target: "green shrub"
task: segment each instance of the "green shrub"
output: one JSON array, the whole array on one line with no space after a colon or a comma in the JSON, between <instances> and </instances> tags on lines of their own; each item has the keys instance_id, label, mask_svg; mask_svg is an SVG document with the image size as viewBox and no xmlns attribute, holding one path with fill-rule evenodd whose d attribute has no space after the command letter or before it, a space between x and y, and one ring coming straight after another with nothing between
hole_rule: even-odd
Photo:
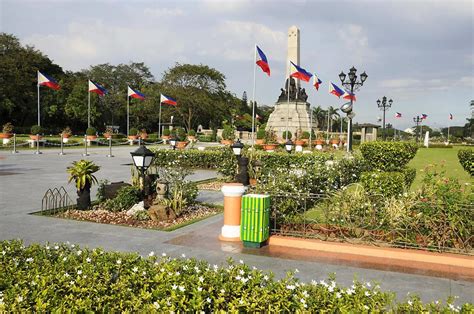
<instances>
[{"instance_id":1,"label":"green shrub","mask_svg":"<svg viewBox=\"0 0 474 314\"><path fill-rule=\"evenodd\" d=\"M42 127L38 125L33 125L31 128L31 134L35 135L37 134L41 134L43 131Z\"/></svg>"},{"instance_id":2,"label":"green shrub","mask_svg":"<svg viewBox=\"0 0 474 314\"><path fill-rule=\"evenodd\" d=\"M3 125L2 132L3 133L7 134L12 133L12 132L14 128L13 124L9 122L7 122L7 123Z\"/></svg>"},{"instance_id":3,"label":"green shrub","mask_svg":"<svg viewBox=\"0 0 474 314\"><path fill-rule=\"evenodd\" d=\"M392 312L397 313L436 312L448 313L454 309L468 314L474 310L471 303L455 306L453 297L444 302L423 303L416 295L398 302L395 293L381 291L380 286L355 280L350 288L336 284L334 276L318 281L303 283L290 272L283 278L278 280L270 273L228 260L227 264L211 267L207 261L182 258L156 257L153 251L146 258L134 253L125 253L84 248L67 244L34 244L24 248L22 241L0 241L0 259L1 279L0 312L131 312L135 313L178 312L235 313L239 312L284 313L315 313L327 308L334 312L373 313Z\"/></svg>"},{"instance_id":4,"label":"green shrub","mask_svg":"<svg viewBox=\"0 0 474 314\"><path fill-rule=\"evenodd\" d=\"M178 218L184 211L186 206L193 204L198 194L197 186L195 182L185 180L185 178L194 173L190 170L183 167L171 167L167 166L159 169L159 178L168 184L168 190L167 197L164 202L170 210L171 209Z\"/></svg>"},{"instance_id":5,"label":"green shrub","mask_svg":"<svg viewBox=\"0 0 474 314\"><path fill-rule=\"evenodd\" d=\"M447 145L443 143L430 143L428 148L453 148L453 146L451 145ZM424 146L423 147L424 149Z\"/></svg>"},{"instance_id":6,"label":"green shrub","mask_svg":"<svg viewBox=\"0 0 474 314\"><path fill-rule=\"evenodd\" d=\"M289 138L287 139L292 139L292 133L289 131L284 131L282 134L282 138L284 139Z\"/></svg>"},{"instance_id":7,"label":"green shrub","mask_svg":"<svg viewBox=\"0 0 474 314\"><path fill-rule=\"evenodd\" d=\"M414 181L414 178L415 180L417 170L414 168L408 167L406 167L401 170L405 178L405 185L406 189L409 189Z\"/></svg>"},{"instance_id":8,"label":"green shrub","mask_svg":"<svg viewBox=\"0 0 474 314\"><path fill-rule=\"evenodd\" d=\"M141 192L139 188L134 186L126 186L121 188L117 192L117 196L114 198L106 201L101 205L105 209L114 212L124 211L129 209L135 204L141 201Z\"/></svg>"},{"instance_id":9,"label":"green shrub","mask_svg":"<svg viewBox=\"0 0 474 314\"><path fill-rule=\"evenodd\" d=\"M185 129L181 127L177 127L175 130L176 132L175 134L178 141L186 141L187 135Z\"/></svg>"},{"instance_id":10,"label":"green shrub","mask_svg":"<svg viewBox=\"0 0 474 314\"><path fill-rule=\"evenodd\" d=\"M86 129L86 135L91 136L95 136L97 133L96 129L92 127L90 127Z\"/></svg>"},{"instance_id":11,"label":"green shrub","mask_svg":"<svg viewBox=\"0 0 474 314\"><path fill-rule=\"evenodd\" d=\"M387 171L399 171L415 156L417 149L416 144L404 142L376 142L365 142L360 145L360 150L363 156L367 161L369 166L374 170Z\"/></svg>"},{"instance_id":12,"label":"green shrub","mask_svg":"<svg viewBox=\"0 0 474 314\"><path fill-rule=\"evenodd\" d=\"M222 138L225 140L234 140L235 136L235 132L234 128L229 125L225 125L222 134Z\"/></svg>"},{"instance_id":13,"label":"green shrub","mask_svg":"<svg viewBox=\"0 0 474 314\"><path fill-rule=\"evenodd\" d=\"M139 135L139 130L136 128L130 128L129 131L129 136L135 136Z\"/></svg>"},{"instance_id":14,"label":"green shrub","mask_svg":"<svg viewBox=\"0 0 474 314\"><path fill-rule=\"evenodd\" d=\"M474 176L474 150L472 149L460 149L458 152L458 158L460 163L464 169L466 171L472 176Z\"/></svg>"},{"instance_id":15,"label":"green shrub","mask_svg":"<svg viewBox=\"0 0 474 314\"><path fill-rule=\"evenodd\" d=\"M165 136L170 136L170 132L171 133L169 129L165 129L164 128L163 133L162 135Z\"/></svg>"},{"instance_id":16,"label":"green shrub","mask_svg":"<svg viewBox=\"0 0 474 314\"><path fill-rule=\"evenodd\" d=\"M265 139L266 133L265 129L261 127L260 126L259 130L258 130L256 135L257 139Z\"/></svg>"},{"instance_id":17,"label":"green shrub","mask_svg":"<svg viewBox=\"0 0 474 314\"><path fill-rule=\"evenodd\" d=\"M196 131L194 129L190 129L192 130L189 130L188 135L191 136L196 136Z\"/></svg>"},{"instance_id":18,"label":"green shrub","mask_svg":"<svg viewBox=\"0 0 474 314\"><path fill-rule=\"evenodd\" d=\"M305 131L301 133L301 139L309 139L310 137L310 133L307 131Z\"/></svg>"},{"instance_id":19,"label":"green shrub","mask_svg":"<svg viewBox=\"0 0 474 314\"><path fill-rule=\"evenodd\" d=\"M406 184L405 177L404 173L398 172L390 172L373 171L362 173L360 181L368 193L375 195L381 195L385 197L388 197L400 195L404 192Z\"/></svg>"}]
</instances>

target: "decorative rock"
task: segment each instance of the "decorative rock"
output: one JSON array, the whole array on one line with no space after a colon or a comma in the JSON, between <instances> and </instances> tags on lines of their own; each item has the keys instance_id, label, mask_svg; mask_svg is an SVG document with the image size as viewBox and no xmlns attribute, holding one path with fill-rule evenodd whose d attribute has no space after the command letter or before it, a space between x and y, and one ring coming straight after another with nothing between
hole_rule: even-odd
<instances>
[{"instance_id":1,"label":"decorative rock","mask_svg":"<svg viewBox=\"0 0 474 314\"><path fill-rule=\"evenodd\" d=\"M141 211L145 211L144 204L144 202L142 201L132 206L126 213L128 215L132 216L138 212Z\"/></svg>"},{"instance_id":2,"label":"decorative rock","mask_svg":"<svg viewBox=\"0 0 474 314\"><path fill-rule=\"evenodd\" d=\"M204 151L205 149L205 147L203 146L199 146L197 149L200 151Z\"/></svg>"}]
</instances>

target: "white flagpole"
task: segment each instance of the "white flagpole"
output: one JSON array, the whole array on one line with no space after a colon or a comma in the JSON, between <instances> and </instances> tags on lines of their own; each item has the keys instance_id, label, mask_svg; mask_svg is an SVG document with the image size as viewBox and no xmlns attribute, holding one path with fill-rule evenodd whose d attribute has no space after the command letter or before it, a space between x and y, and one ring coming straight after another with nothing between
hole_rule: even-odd
<instances>
[{"instance_id":1,"label":"white flagpole","mask_svg":"<svg viewBox=\"0 0 474 314\"><path fill-rule=\"evenodd\" d=\"M448 127L447 142L449 145L449 141L450 129L450 124L449 122Z\"/></svg>"},{"instance_id":2,"label":"white flagpole","mask_svg":"<svg viewBox=\"0 0 474 314\"><path fill-rule=\"evenodd\" d=\"M290 96L290 88L289 90L290 84L290 77L291 67L291 63L290 63L290 67L288 68L288 72L287 93L287 113L286 124L285 141L289 140L288 139L288 135L289 119L289 114ZM289 59L288 62L290 62L291 61Z\"/></svg>"},{"instance_id":3,"label":"white flagpole","mask_svg":"<svg viewBox=\"0 0 474 314\"><path fill-rule=\"evenodd\" d=\"M128 91L127 94L127 136L129 136L129 107L130 97L128 95Z\"/></svg>"},{"instance_id":4,"label":"white flagpole","mask_svg":"<svg viewBox=\"0 0 474 314\"><path fill-rule=\"evenodd\" d=\"M161 106L162 106L161 102L161 98L160 96L159 109L159 127L158 134L160 139L162 134L161 131Z\"/></svg>"},{"instance_id":5,"label":"white flagpole","mask_svg":"<svg viewBox=\"0 0 474 314\"><path fill-rule=\"evenodd\" d=\"M38 112L38 126L40 126L40 86L38 81L37 88L37 102L38 110L37 108Z\"/></svg>"},{"instance_id":6,"label":"white flagpole","mask_svg":"<svg viewBox=\"0 0 474 314\"><path fill-rule=\"evenodd\" d=\"M256 48L257 50L257 46L255 43L254 52L254 61L253 68L254 66L253 85L252 104L252 147L254 146L255 140L255 103L256 83L256 52L257 54Z\"/></svg>"},{"instance_id":7,"label":"white flagpole","mask_svg":"<svg viewBox=\"0 0 474 314\"><path fill-rule=\"evenodd\" d=\"M90 128L90 95L89 86L88 89L88 128Z\"/></svg>"}]
</instances>

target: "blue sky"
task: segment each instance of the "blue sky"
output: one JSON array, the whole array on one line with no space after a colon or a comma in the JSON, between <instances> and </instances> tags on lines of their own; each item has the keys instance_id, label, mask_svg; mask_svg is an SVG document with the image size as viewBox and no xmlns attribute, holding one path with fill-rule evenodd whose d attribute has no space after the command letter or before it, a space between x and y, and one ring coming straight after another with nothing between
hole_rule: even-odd
<instances>
[{"instance_id":1,"label":"blue sky","mask_svg":"<svg viewBox=\"0 0 474 314\"><path fill-rule=\"evenodd\" d=\"M463 125L470 114L469 103L474 97L474 75L473 2L456 0L448 1L363 1L249 1L245 0L211 1L127 1L105 0L100 1L44 0L38 1L0 0L0 31L15 34L25 44L34 45L66 70L79 70L94 64L109 62L113 64L144 61L150 68L156 79L160 79L163 72L177 62L211 65L226 75L228 88L239 97L246 91L248 95L252 94L253 72L253 49L255 42L267 53L272 73L270 78L258 71L256 99L259 104L274 104L284 83L287 40L286 33L291 25L299 26L301 34L301 67L318 74L323 83L318 93L308 84L302 83L309 93L309 101L312 105L339 106L344 102L328 93L328 81L339 83L338 74L354 66L361 72L366 71L369 77L357 96L355 121L375 123L381 114L376 105L376 100L384 95L394 100L393 108L387 113L387 121L400 128L411 126L413 116L423 113L430 115L426 123L435 127L447 126L449 113L455 115L451 125ZM402 120L393 118L397 111L403 114Z\"/></svg>"}]
</instances>

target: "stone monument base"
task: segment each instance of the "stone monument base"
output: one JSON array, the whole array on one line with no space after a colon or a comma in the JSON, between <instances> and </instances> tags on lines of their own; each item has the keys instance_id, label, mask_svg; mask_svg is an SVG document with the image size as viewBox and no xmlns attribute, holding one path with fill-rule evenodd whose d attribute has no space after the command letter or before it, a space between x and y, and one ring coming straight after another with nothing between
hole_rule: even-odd
<instances>
[{"instance_id":1,"label":"stone monument base","mask_svg":"<svg viewBox=\"0 0 474 314\"><path fill-rule=\"evenodd\" d=\"M290 100L290 102L276 102L275 109L271 114L267 123L266 130L273 130L279 138L283 138L283 132L287 130L287 126L293 137L299 132L310 131L317 128L317 122L313 119L313 124L311 128L310 111L310 104L307 102ZM287 122L287 116L288 118L288 125Z\"/></svg>"}]
</instances>

